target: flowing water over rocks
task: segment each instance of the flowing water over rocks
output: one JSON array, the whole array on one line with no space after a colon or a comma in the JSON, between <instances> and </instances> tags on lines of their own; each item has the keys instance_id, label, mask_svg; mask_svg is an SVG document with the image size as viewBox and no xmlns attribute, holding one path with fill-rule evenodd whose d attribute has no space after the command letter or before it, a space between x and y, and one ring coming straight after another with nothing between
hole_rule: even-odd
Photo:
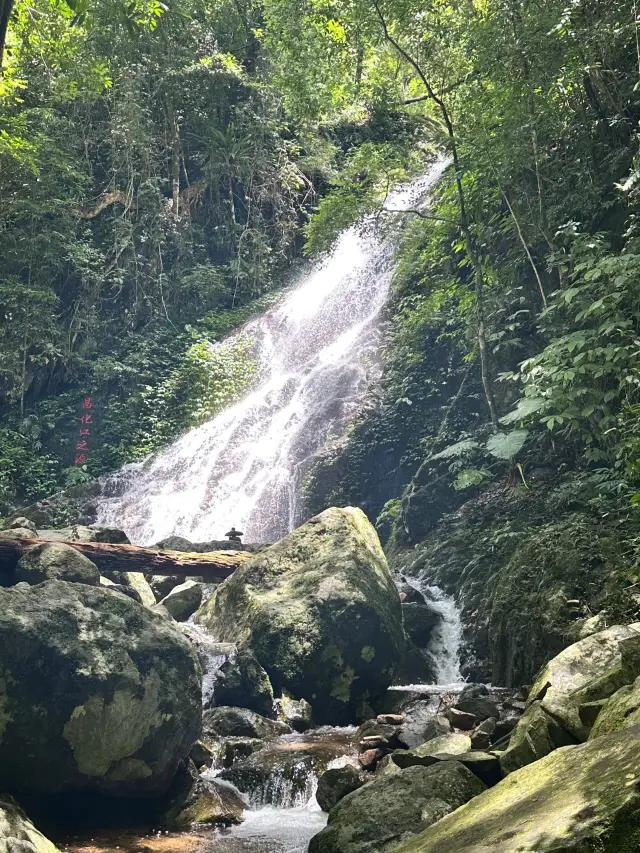
<instances>
[{"instance_id":1,"label":"flowing water over rocks","mask_svg":"<svg viewBox=\"0 0 640 853\"><path fill-rule=\"evenodd\" d=\"M132 542L149 545L174 533L195 541L221 538L232 525L239 527L250 542L274 542L301 523L300 490L302 476L327 442L341 438L368 388L379 374L380 322L393 271L394 239L381 237L372 219L360 226L346 230L333 251L313 272L287 294L280 305L245 326L238 334L251 340L260 365L258 385L247 397L200 427L193 429L157 456L141 464L128 466L106 481L97 516L102 523L123 523ZM446 164L440 161L429 173L391 194L385 207L390 210L403 210L415 206L441 174Z\"/></svg>"}]
</instances>

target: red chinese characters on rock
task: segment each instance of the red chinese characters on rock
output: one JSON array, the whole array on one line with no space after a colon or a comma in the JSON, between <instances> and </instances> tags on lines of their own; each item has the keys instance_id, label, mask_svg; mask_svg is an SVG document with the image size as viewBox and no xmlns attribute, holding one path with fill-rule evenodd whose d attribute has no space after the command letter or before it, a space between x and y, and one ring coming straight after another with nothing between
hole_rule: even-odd
<instances>
[{"instance_id":1,"label":"red chinese characters on rock","mask_svg":"<svg viewBox=\"0 0 640 853\"><path fill-rule=\"evenodd\" d=\"M91 434L91 427L93 424L93 415L91 411L87 411L93 409L93 402L91 396L86 396L82 403L82 408L84 411L80 418L80 422L79 439L76 444L75 465L84 465L87 461L90 450L89 443L89 438Z\"/></svg>"}]
</instances>

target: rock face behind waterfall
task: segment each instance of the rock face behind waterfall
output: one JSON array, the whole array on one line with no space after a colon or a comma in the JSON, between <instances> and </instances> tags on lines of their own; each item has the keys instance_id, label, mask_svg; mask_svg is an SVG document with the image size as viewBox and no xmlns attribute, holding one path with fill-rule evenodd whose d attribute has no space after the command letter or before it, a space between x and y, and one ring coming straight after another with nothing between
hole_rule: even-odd
<instances>
[{"instance_id":1,"label":"rock face behind waterfall","mask_svg":"<svg viewBox=\"0 0 640 853\"><path fill-rule=\"evenodd\" d=\"M49 581L32 587L20 586L0 590L0 787L17 792L49 794L67 791L90 791L117 796L163 794L199 734L201 723L201 677L199 665L187 639L169 623L131 599L107 589L60 581Z\"/></svg>"},{"instance_id":2,"label":"rock face behind waterfall","mask_svg":"<svg viewBox=\"0 0 640 853\"><path fill-rule=\"evenodd\" d=\"M361 509L332 507L237 569L200 611L197 619L222 640L250 648L270 676L277 694L284 688L295 697L311 701L317 722L346 722L353 718L359 705L381 694L389 686L404 649L400 600L377 535Z\"/></svg>"}]
</instances>

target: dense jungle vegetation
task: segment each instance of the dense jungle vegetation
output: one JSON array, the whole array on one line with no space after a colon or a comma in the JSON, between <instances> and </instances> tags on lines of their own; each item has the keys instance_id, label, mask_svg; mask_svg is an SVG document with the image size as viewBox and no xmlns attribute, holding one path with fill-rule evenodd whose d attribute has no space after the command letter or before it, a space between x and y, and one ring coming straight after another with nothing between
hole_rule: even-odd
<instances>
[{"instance_id":1,"label":"dense jungle vegetation","mask_svg":"<svg viewBox=\"0 0 640 853\"><path fill-rule=\"evenodd\" d=\"M447 155L451 162L430 206L409 213L398 257L383 386L368 400L346 443L329 451L306 485L309 508L363 501L372 518L397 519L402 491L447 476L455 493L468 494L505 469L524 486L535 465L576 470L572 486L584 501L609 495L629 508L640 478L640 245L639 200L640 41L636 3L595 0L184 0L67 0L4 0L0 5L0 38L7 29L0 82L0 512L140 458L216 412L250 384L254 372L248 339L212 349L212 344L275 299L293 264L330 246L336 232L366 213L380 210L390 185ZM76 430L81 401L92 395L97 430L86 462L76 465Z\"/></svg>"}]
</instances>

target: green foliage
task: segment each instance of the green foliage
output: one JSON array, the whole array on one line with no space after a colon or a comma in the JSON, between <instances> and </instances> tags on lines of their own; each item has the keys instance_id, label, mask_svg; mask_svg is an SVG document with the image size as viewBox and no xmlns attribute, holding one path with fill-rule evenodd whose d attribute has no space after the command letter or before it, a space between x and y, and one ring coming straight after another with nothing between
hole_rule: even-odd
<instances>
[{"instance_id":1,"label":"green foliage","mask_svg":"<svg viewBox=\"0 0 640 853\"><path fill-rule=\"evenodd\" d=\"M510 432L511 433L497 433L489 438L486 445L487 452L499 460L512 461L523 447L529 435L529 431L524 429Z\"/></svg>"}]
</instances>

